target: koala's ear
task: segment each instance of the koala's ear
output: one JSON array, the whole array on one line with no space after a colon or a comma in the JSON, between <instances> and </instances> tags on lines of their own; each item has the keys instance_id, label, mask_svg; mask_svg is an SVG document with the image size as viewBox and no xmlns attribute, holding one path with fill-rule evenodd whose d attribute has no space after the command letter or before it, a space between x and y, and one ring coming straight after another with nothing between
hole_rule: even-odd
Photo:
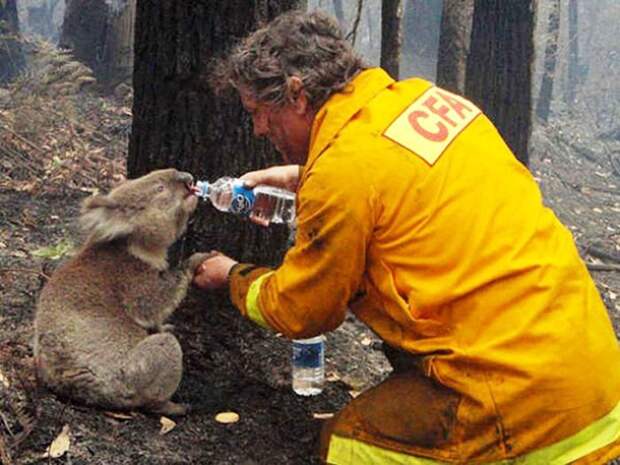
<instances>
[{"instance_id":1,"label":"koala's ear","mask_svg":"<svg viewBox=\"0 0 620 465\"><path fill-rule=\"evenodd\" d=\"M82 209L84 213L88 210L101 207L113 209L118 207L118 203L106 195L92 195L84 200L82 204Z\"/></svg>"},{"instance_id":2,"label":"koala's ear","mask_svg":"<svg viewBox=\"0 0 620 465\"><path fill-rule=\"evenodd\" d=\"M128 220L124 214L118 203L107 195L97 195L86 198L82 205L82 214L80 218L80 224L83 230L88 236L88 244L108 242L121 237L125 237L129 235L133 232L134 227Z\"/></svg>"}]
</instances>

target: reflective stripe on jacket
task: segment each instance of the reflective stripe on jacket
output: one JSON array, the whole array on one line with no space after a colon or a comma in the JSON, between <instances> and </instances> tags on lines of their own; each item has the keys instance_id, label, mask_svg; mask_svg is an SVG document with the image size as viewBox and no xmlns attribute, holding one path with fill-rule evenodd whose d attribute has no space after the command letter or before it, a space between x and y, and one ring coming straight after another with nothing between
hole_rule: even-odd
<instances>
[{"instance_id":1,"label":"reflective stripe on jacket","mask_svg":"<svg viewBox=\"0 0 620 465\"><path fill-rule=\"evenodd\" d=\"M569 232L543 204L538 187L527 169L516 160L490 121L471 104L418 78L396 83L378 68L361 73L346 91L332 96L315 117L308 158L297 193L297 237L280 267L260 282L248 299L251 283L269 270L239 266L231 274L231 298L244 314L292 338L308 337L337 328L349 308L387 343L420 358L427 376L462 395L457 414L457 429L449 446L430 447L430 456L447 460L468 458L495 461L532 452L574 435L613 410L620 399L620 350L606 311Z\"/></svg>"}]
</instances>

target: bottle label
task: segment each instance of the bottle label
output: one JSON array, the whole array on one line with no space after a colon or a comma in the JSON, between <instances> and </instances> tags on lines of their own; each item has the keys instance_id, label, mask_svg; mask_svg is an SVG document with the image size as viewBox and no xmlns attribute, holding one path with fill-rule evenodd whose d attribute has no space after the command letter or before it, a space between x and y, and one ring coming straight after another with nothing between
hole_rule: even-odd
<instances>
[{"instance_id":1,"label":"bottle label","mask_svg":"<svg viewBox=\"0 0 620 465\"><path fill-rule=\"evenodd\" d=\"M254 190L244 187L242 182L234 183L232 187L232 199L229 212L246 217L251 212L255 199Z\"/></svg>"},{"instance_id":2,"label":"bottle label","mask_svg":"<svg viewBox=\"0 0 620 465\"><path fill-rule=\"evenodd\" d=\"M304 343L296 341L293 341L293 365L298 368L318 368L322 365L324 357L324 342L320 341L311 343Z\"/></svg>"}]
</instances>

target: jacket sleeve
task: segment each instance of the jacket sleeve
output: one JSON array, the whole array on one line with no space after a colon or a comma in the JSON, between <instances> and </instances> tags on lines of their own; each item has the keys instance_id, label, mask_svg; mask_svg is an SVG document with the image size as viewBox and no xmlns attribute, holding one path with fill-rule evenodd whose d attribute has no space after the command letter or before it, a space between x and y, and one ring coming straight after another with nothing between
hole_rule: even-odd
<instances>
[{"instance_id":1,"label":"jacket sleeve","mask_svg":"<svg viewBox=\"0 0 620 465\"><path fill-rule=\"evenodd\" d=\"M230 280L231 299L242 313L258 323L281 333L290 338L311 337L333 329L340 325L346 314L348 302L360 286L365 267L367 248L373 228L375 207L371 188L351 166L340 166L336 163L317 163L321 167L315 167L306 177L298 192L297 223L296 243L287 253L281 266L275 270L244 265L237 266L231 271Z\"/></svg>"}]
</instances>

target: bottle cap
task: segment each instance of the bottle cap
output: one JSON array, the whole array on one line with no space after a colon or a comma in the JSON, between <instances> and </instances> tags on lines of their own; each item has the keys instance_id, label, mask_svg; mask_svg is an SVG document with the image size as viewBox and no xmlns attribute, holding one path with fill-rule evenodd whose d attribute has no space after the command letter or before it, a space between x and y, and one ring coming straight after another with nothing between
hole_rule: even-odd
<instances>
[{"instance_id":1,"label":"bottle cap","mask_svg":"<svg viewBox=\"0 0 620 465\"><path fill-rule=\"evenodd\" d=\"M197 181L195 185L193 186L192 190L194 194L198 196L203 198L207 198L208 197L209 189L209 182L207 181Z\"/></svg>"}]
</instances>

